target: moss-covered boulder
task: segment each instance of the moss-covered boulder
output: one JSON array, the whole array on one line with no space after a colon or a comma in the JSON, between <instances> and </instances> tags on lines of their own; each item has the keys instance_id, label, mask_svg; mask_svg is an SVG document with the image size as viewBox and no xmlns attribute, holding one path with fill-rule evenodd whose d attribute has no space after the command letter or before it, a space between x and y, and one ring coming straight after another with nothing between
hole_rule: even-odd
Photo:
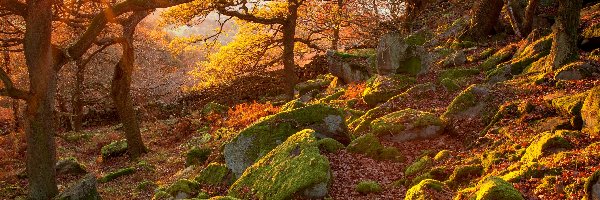
<instances>
[{"instance_id":1,"label":"moss-covered boulder","mask_svg":"<svg viewBox=\"0 0 600 200\"><path fill-rule=\"evenodd\" d=\"M584 199L587 200L600 200L600 171L597 171L591 175L586 181L585 185L584 186L584 192L585 194Z\"/></svg>"},{"instance_id":2,"label":"moss-covered boulder","mask_svg":"<svg viewBox=\"0 0 600 200\"><path fill-rule=\"evenodd\" d=\"M562 67L554 72L554 79L559 80L580 80L584 78L590 77L594 74L593 73L597 71L591 64L584 62L573 62Z\"/></svg>"},{"instance_id":3,"label":"moss-covered boulder","mask_svg":"<svg viewBox=\"0 0 600 200\"><path fill-rule=\"evenodd\" d=\"M240 200L242 199L234 198L236 197L226 196L214 196L216 197L212 197L208 200Z\"/></svg>"},{"instance_id":4,"label":"moss-covered boulder","mask_svg":"<svg viewBox=\"0 0 600 200\"><path fill-rule=\"evenodd\" d=\"M306 106L306 104L298 99L295 99L283 105L280 109L281 112L291 111L292 110L304 107Z\"/></svg>"},{"instance_id":5,"label":"moss-covered boulder","mask_svg":"<svg viewBox=\"0 0 600 200\"><path fill-rule=\"evenodd\" d=\"M347 52L327 51L327 70L332 74L340 78L346 83L351 83L358 82L368 80L370 71L369 66L369 61L370 57L375 56L375 49L358 49L353 52L352 51Z\"/></svg>"},{"instance_id":6,"label":"moss-covered boulder","mask_svg":"<svg viewBox=\"0 0 600 200\"><path fill-rule=\"evenodd\" d=\"M498 177L490 176L480 182L475 188L471 188L461 191L455 199L466 199L489 200L524 200L522 194L517 190L509 183Z\"/></svg>"},{"instance_id":7,"label":"moss-covered boulder","mask_svg":"<svg viewBox=\"0 0 600 200\"><path fill-rule=\"evenodd\" d=\"M496 68L497 65L501 63L505 62L511 59L517 49L517 45L509 45L499 50L491 56L489 57L484 61L482 63L479 68L486 71L492 69Z\"/></svg>"},{"instance_id":8,"label":"moss-covered boulder","mask_svg":"<svg viewBox=\"0 0 600 200\"><path fill-rule=\"evenodd\" d=\"M401 73L413 75L421 74L426 72L431 62L431 57L425 48L419 45L421 36L411 36L404 38L398 33L390 33L381 37L377 50L377 73L381 75L387 75Z\"/></svg>"},{"instance_id":9,"label":"moss-covered boulder","mask_svg":"<svg viewBox=\"0 0 600 200\"><path fill-rule=\"evenodd\" d=\"M331 153L337 152L337 151L345 148L345 146L341 143L331 138L324 138L318 141L319 144L319 148L323 151Z\"/></svg>"},{"instance_id":10,"label":"moss-covered boulder","mask_svg":"<svg viewBox=\"0 0 600 200\"><path fill-rule=\"evenodd\" d=\"M564 134L568 134L569 131L560 130L555 132L547 132L543 133L541 137L537 139L527 148L525 153L521 159L522 162L527 163L534 162L544 156L566 150L572 147L571 143L566 139L565 140Z\"/></svg>"},{"instance_id":11,"label":"moss-covered boulder","mask_svg":"<svg viewBox=\"0 0 600 200\"><path fill-rule=\"evenodd\" d=\"M355 187L355 190L360 193L362 194L375 193L379 193L383 190L382 189L378 182L370 180L360 181Z\"/></svg>"},{"instance_id":12,"label":"moss-covered boulder","mask_svg":"<svg viewBox=\"0 0 600 200\"><path fill-rule=\"evenodd\" d=\"M296 195L302 195L308 198L322 198L327 194L327 190L331 177L330 168L328 159L320 154L318 146L318 141L313 130L303 130L291 136L284 142L271 151L247 169L240 178L235 181L228 191L229 196L245 199L269 199L278 200L289 199Z\"/></svg>"},{"instance_id":13,"label":"moss-covered boulder","mask_svg":"<svg viewBox=\"0 0 600 200\"><path fill-rule=\"evenodd\" d=\"M460 166L455 168L452 174L447 182L450 185L454 187L467 185L473 180L483 175L483 166L476 164L478 165L470 165Z\"/></svg>"},{"instance_id":14,"label":"moss-covered boulder","mask_svg":"<svg viewBox=\"0 0 600 200\"><path fill-rule=\"evenodd\" d=\"M60 160L56 163L55 168L57 174L84 174L88 171L86 171L84 166L78 162L76 158L72 157L68 157Z\"/></svg>"},{"instance_id":15,"label":"moss-covered boulder","mask_svg":"<svg viewBox=\"0 0 600 200\"><path fill-rule=\"evenodd\" d=\"M103 159L108 159L108 158L120 156L126 153L127 153L127 144L126 140L118 140L120 141L115 141L109 144L102 147L101 150L101 154Z\"/></svg>"},{"instance_id":16,"label":"moss-covered boulder","mask_svg":"<svg viewBox=\"0 0 600 200\"><path fill-rule=\"evenodd\" d=\"M452 157L451 152L452 151L446 150L442 150L440 151L434 156L434 160L437 162L442 162Z\"/></svg>"},{"instance_id":17,"label":"moss-covered boulder","mask_svg":"<svg viewBox=\"0 0 600 200\"><path fill-rule=\"evenodd\" d=\"M185 165L188 166L194 165L198 165L202 164L207 160L211 153L211 149L207 148L192 147L186 154Z\"/></svg>"},{"instance_id":18,"label":"moss-covered boulder","mask_svg":"<svg viewBox=\"0 0 600 200\"><path fill-rule=\"evenodd\" d=\"M531 178L541 178L547 175L559 175L561 171L555 168L550 168L541 164L537 162L531 162L529 163L524 163L519 166L517 165L516 169L502 176L502 180L503 179L509 182L518 182L523 180L527 180ZM509 170L514 167L510 166Z\"/></svg>"},{"instance_id":19,"label":"moss-covered boulder","mask_svg":"<svg viewBox=\"0 0 600 200\"><path fill-rule=\"evenodd\" d=\"M300 97L301 96L313 90L321 90L326 89L335 78L336 77L330 74L325 74L327 75L319 75L316 79L308 80L304 82L300 83L295 86L296 93L298 93Z\"/></svg>"},{"instance_id":20,"label":"moss-covered boulder","mask_svg":"<svg viewBox=\"0 0 600 200\"><path fill-rule=\"evenodd\" d=\"M600 136L600 85L591 90L585 100L581 111L581 115L583 122L583 127L582 132L595 136Z\"/></svg>"},{"instance_id":21,"label":"moss-covered boulder","mask_svg":"<svg viewBox=\"0 0 600 200\"><path fill-rule=\"evenodd\" d=\"M335 139L343 144L349 144L350 140L347 129L342 113L338 109L319 104L315 104L290 111L280 113L270 116L264 118L243 130L235 136L232 140L225 144L223 153L227 167L231 169L236 176L240 176L244 170L285 140L290 136L301 130L308 128L315 130L315 135L320 138L325 138L327 137Z\"/></svg>"},{"instance_id":22,"label":"moss-covered boulder","mask_svg":"<svg viewBox=\"0 0 600 200\"><path fill-rule=\"evenodd\" d=\"M447 69L449 70L444 70L440 71L440 73L438 77L439 82L440 81L444 79L458 80L479 74L480 72L480 70L476 69Z\"/></svg>"},{"instance_id":23,"label":"moss-covered boulder","mask_svg":"<svg viewBox=\"0 0 600 200\"><path fill-rule=\"evenodd\" d=\"M436 87L431 83L424 84L418 84L410 88L401 94L394 96L384 103L368 111L358 119L349 124L349 126L354 134L357 134L366 132L369 130L371 122L376 119L399 109L395 105L400 102L411 100L419 100L428 97L427 93L428 94L436 91Z\"/></svg>"},{"instance_id":24,"label":"moss-covered boulder","mask_svg":"<svg viewBox=\"0 0 600 200\"><path fill-rule=\"evenodd\" d=\"M410 188L406 193L405 200L418 200L441 199L450 199L450 196L444 197L436 196L441 194L446 195L451 194L449 188L443 183L439 181L431 179L425 179L418 184Z\"/></svg>"},{"instance_id":25,"label":"moss-covered boulder","mask_svg":"<svg viewBox=\"0 0 600 200\"><path fill-rule=\"evenodd\" d=\"M133 174L137 170L133 167L127 167L125 168L119 169L115 171L109 173L102 177L98 179L98 182L103 183L109 182L120 177Z\"/></svg>"},{"instance_id":26,"label":"moss-covered boulder","mask_svg":"<svg viewBox=\"0 0 600 200\"><path fill-rule=\"evenodd\" d=\"M198 174L194 180L199 183L202 184L210 185L229 184L233 177L233 175L229 169L223 164L216 163L212 162L214 163L211 163Z\"/></svg>"},{"instance_id":27,"label":"moss-covered boulder","mask_svg":"<svg viewBox=\"0 0 600 200\"><path fill-rule=\"evenodd\" d=\"M400 161L404 159L404 158L396 148L392 147L384 147L376 136L370 133L359 137L354 140L348 145L347 150L350 152L363 154L375 159L382 160L387 160Z\"/></svg>"},{"instance_id":28,"label":"moss-covered boulder","mask_svg":"<svg viewBox=\"0 0 600 200\"><path fill-rule=\"evenodd\" d=\"M199 183L195 181L186 179L180 179L165 188L164 187L160 188L156 191L153 199L188 199L194 197L200 193L200 189L201 187Z\"/></svg>"},{"instance_id":29,"label":"moss-covered boulder","mask_svg":"<svg viewBox=\"0 0 600 200\"><path fill-rule=\"evenodd\" d=\"M78 181L73 185L66 189L52 200L100 200L102 199L97 190L97 183L95 175L92 174L88 174Z\"/></svg>"},{"instance_id":30,"label":"moss-covered boulder","mask_svg":"<svg viewBox=\"0 0 600 200\"><path fill-rule=\"evenodd\" d=\"M362 95L363 99L367 104L371 105L375 105L379 103L385 102L391 98L403 92L415 82L414 78L402 75L394 75L384 76L376 75L367 81L366 87Z\"/></svg>"},{"instance_id":31,"label":"moss-covered boulder","mask_svg":"<svg viewBox=\"0 0 600 200\"><path fill-rule=\"evenodd\" d=\"M539 60L549 54L552 44L552 35L548 35L530 43L527 45L519 49L513 58L510 63L512 75L521 74L526 68L528 73L534 72L547 71L552 69L529 68L531 64Z\"/></svg>"},{"instance_id":32,"label":"moss-covered boulder","mask_svg":"<svg viewBox=\"0 0 600 200\"><path fill-rule=\"evenodd\" d=\"M442 114L441 119L446 122L449 122L457 120L470 119L476 118L477 119L481 119L485 125L493 116L495 112L499 106L493 103L492 99L491 90L486 87L482 85L472 85L462 91L458 96L457 95L447 108L446 112Z\"/></svg>"},{"instance_id":33,"label":"moss-covered boulder","mask_svg":"<svg viewBox=\"0 0 600 200\"><path fill-rule=\"evenodd\" d=\"M438 117L431 113L410 109L407 109L388 114L371 122L371 129L373 133L379 137L383 138L387 141L401 142L405 141L421 139L428 139L436 137L442 134L444 127L443 122Z\"/></svg>"},{"instance_id":34,"label":"moss-covered boulder","mask_svg":"<svg viewBox=\"0 0 600 200\"><path fill-rule=\"evenodd\" d=\"M414 162L405 169L405 176L409 176L418 174L429 168L433 165L433 159L428 156L424 156Z\"/></svg>"},{"instance_id":35,"label":"moss-covered boulder","mask_svg":"<svg viewBox=\"0 0 600 200\"><path fill-rule=\"evenodd\" d=\"M581 110L585 99L588 95L590 93L586 92L582 92L584 93L573 94L567 95L552 99L550 104L562 114L568 116L577 116L581 114Z\"/></svg>"}]
</instances>

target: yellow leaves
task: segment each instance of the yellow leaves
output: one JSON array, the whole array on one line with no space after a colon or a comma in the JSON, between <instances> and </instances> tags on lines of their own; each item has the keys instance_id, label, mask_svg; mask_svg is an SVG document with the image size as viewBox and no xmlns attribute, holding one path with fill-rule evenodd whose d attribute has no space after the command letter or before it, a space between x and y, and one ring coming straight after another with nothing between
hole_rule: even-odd
<instances>
[{"instance_id":1,"label":"yellow leaves","mask_svg":"<svg viewBox=\"0 0 600 200\"><path fill-rule=\"evenodd\" d=\"M196 0L189 3L179 5L179 6L172 7L168 9L161 13L161 25L185 25L197 19L201 19L205 17L213 11L212 6L215 0Z\"/></svg>"}]
</instances>

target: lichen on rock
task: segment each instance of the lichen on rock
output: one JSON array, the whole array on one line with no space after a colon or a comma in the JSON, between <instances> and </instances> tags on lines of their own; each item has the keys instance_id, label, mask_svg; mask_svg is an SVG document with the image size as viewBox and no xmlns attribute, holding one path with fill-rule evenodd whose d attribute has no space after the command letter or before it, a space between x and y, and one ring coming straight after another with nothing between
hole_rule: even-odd
<instances>
[{"instance_id":1,"label":"lichen on rock","mask_svg":"<svg viewBox=\"0 0 600 200\"><path fill-rule=\"evenodd\" d=\"M362 95L363 99L366 103L370 105L374 105L385 102L391 98L405 91L410 86L415 83L416 79L408 76L400 75L392 75L386 76L376 75L367 81L366 87Z\"/></svg>"},{"instance_id":2,"label":"lichen on rock","mask_svg":"<svg viewBox=\"0 0 600 200\"><path fill-rule=\"evenodd\" d=\"M443 132L444 124L438 117L431 113L416 110L408 108L408 109L403 110L388 114L371 122L371 129L373 133L379 137L385 138L386 140L399 142L420 139L427 139L435 137L439 135Z\"/></svg>"}]
</instances>

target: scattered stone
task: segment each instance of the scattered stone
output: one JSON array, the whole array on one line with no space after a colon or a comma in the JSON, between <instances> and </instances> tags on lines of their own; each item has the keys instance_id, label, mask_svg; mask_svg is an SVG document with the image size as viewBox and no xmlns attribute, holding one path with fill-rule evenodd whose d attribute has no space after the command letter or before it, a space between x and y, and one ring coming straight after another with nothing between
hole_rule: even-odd
<instances>
[{"instance_id":1,"label":"scattered stone","mask_svg":"<svg viewBox=\"0 0 600 200\"><path fill-rule=\"evenodd\" d=\"M84 174L88 171L86 171L84 166L78 162L76 158L72 157L67 157L69 158L62 159L57 162L55 166L56 172L58 174Z\"/></svg>"},{"instance_id":2,"label":"scattered stone","mask_svg":"<svg viewBox=\"0 0 600 200\"><path fill-rule=\"evenodd\" d=\"M337 151L345 148L345 146L336 140L335 140L331 138L324 138L318 141L320 149L330 153L338 152Z\"/></svg>"},{"instance_id":3,"label":"scattered stone","mask_svg":"<svg viewBox=\"0 0 600 200\"><path fill-rule=\"evenodd\" d=\"M554 78L554 79L559 80L580 80L584 78L591 77L594 72L596 71L594 67L590 64L585 62L574 62L569 64L568 64L554 72L555 73Z\"/></svg>"},{"instance_id":4,"label":"scattered stone","mask_svg":"<svg viewBox=\"0 0 600 200\"><path fill-rule=\"evenodd\" d=\"M204 163L207 160L211 153L211 149L207 148L205 148L193 147L193 148L189 150L186 154L186 158L185 163L186 166L196 165L200 165Z\"/></svg>"},{"instance_id":5,"label":"scattered stone","mask_svg":"<svg viewBox=\"0 0 600 200\"><path fill-rule=\"evenodd\" d=\"M475 188L468 188L459 192L457 197L454 199L467 199L490 200L524 200L522 194L517 190L509 183L498 177L490 176L481 181Z\"/></svg>"},{"instance_id":6,"label":"scattered stone","mask_svg":"<svg viewBox=\"0 0 600 200\"><path fill-rule=\"evenodd\" d=\"M232 180L232 175L230 170L223 164L215 163L213 162L208 165L205 169L203 169L195 179L195 181L201 184L213 185L217 185L221 184L228 183Z\"/></svg>"},{"instance_id":7,"label":"scattered stone","mask_svg":"<svg viewBox=\"0 0 600 200\"><path fill-rule=\"evenodd\" d=\"M378 182L370 180L365 180L367 181L362 181L357 184L355 188L357 192L361 193L362 194L375 193L379 193L383 190L382 189Z\"/></svg>"},{"instance_id":8,"label":"scattered stone","mask_svg":"<svg viewBox=\"0 0 600 200\"><path fill-rule=\"evenodd\" d=\"M368 66L370 57L375 55L373 49L373 55L365 54L367 55L361 55L344 53L332 51L327 51L328 70L331 74L340 78L346 83L351 83L368 80L370 74Z\"/></svg>"},{"instance_id":9,"label":"scattered stone","mask_svg":"<svg viewBox=\"0 0 600 200\"><path fill-rule=\"evenodd\" d=\"M406 168L405 172L405 176L408 176L415 175L429 168L433 165L433 160L428 156L423 156L418 160L413 163Z\"/></svg>"},{"instance_id":10,"label":"scattered stone","mask_svg":"<svg viewBox=\"0 0 600 200\"><path fill-rule=\"evenodd\" d=\"M440 151L435 155L434 160L437 162L441 162L450 158L451 157L451 152L448 150L444 150Z\"/></svg>"},{"instance_id":11,"label":"scattered stone","mask_svg":"<svg viewBox=\"0 0 600 200\"><path fill-rule=\"evenodd\" d=\"M392 147L384 147L380 142L377 137L370 133L369 133L355 139L348 145L347 150L350 152L363 154L368 156L374 159L380 160L384 160L401 161L405 159L396 148Z\"/></svg>"},{"instance_id":12,"label":"scattered stone","mask_svg":"<svg viewBox=\"0 0 600 200\"><path fill-rule=\"evenodd\" d=\"M600 200L600 171L597 171L591 175L587 180L584 186L585 198L587 198L587 200Z\"/></svg>"},{"instance_id":13,"label":"scattered stone","mask_svg":"<svg viewBox=\"0 0 600 200\"><path fill-rule=\"evenodd\" d=\"M371 129L373 133L379 137L383 138L387 141L401 142L405 141L421 139L428 139L436 137L442 134L444 127L443 122L438 117L431 113L416 110L408 108L408 109L403 110L388 114L371 122Z\"/></svg>"},{"instance_id":14,"label":"scattered stone","mask_svg":"<svg viewBox=\"0 0 600 200\"><path fill-rule=\"evenodd\" d=\"M498 106L491 103L494 97L490 95L491 91L487 88L481 85L472 85L461 92L451 103L448 107L445 113L440 117L443 121L447 122L464 119L472 119L476 118L481 119L485 125L493 116L498 108Z\"/></svg>"},{"instance_id":15,"label":"scattered stone","mask_svg":"<svg viewBox=\"0 0 600 200\"><path fill-rule=\"evenodd\" d=\"M400 73L404 73L412 75L422 74L426 72L431 63L430 57L427 51L424 47L418 45L418 39L408 37L409 41L404 39L397 33L390 33L381 37L377 50L377 73L381 75L388 75ZM414 44L409 44L410 41L415 41Z\"/></svg>"},{"instance_id":16,"label":"scattered stone","mask_svg":"<svg viewBox=\"0 0 600 200\"><path fill-rule=\"evenodd\" d=\"M53 199L58 200L98 200L102 199L97 190L97 184L96 177L92 174L88 174L85 176L72 186L66 189L56 197Z\"/></svg>"},{"instance_id":17,"label":"scattered stone","mask_svg":"<svg viewBox=\"0 0 600 200\"><path fill-rule=\"evenodd\" d=\"M439 181L431 179L425 179L418 184L410 188L406 193L405 200L415 200L436 199L452 199L450 189L443 183ZM439 196L437 195L442 194L446 196Z\"/></svg>"},{"instance_id":18,"label":"scattered stone","mask_svg":"<svg viewBox=\"0 0 600 200\"><path fill-rule=\"evenodd\" d=\"M600 87L596 87L591 89L588 95L585 100L581 111L581 115L583 122L583 127L582 132L587 133L593 136L600 136L600 111L599 113L600 107Z\"/></svg>"},{"instance_id":19,"label":"scattered stone","mask_svg":"<svg viewBox=\"0 0 600 200\"><path fill-rule=\"evenodd\" d=\"M309 92L313 90L322 90L326 88L335 78L336 77L330 74L325 74L327 75L319 75L316 79L310 80L300 83L295 86L296 93L300 96L302 96Z\"/></svg>"},{"instance_id":20,"label":"scattered stone","mask_svg":"<svg viewBox=\"0 0 600 200\"><path fill-rule=\"evenodd\" d=\"M103 183L109 182L113 180L122 176L129 175L135 173L135 168L131 167L126 167L128 168L123 168L116 171L110 173L102 177L98 180L98 182Z\"/></svg>"},{"instance_id":21,"label":"scattered stone","mask_svg":"<svg viewBox=\"0 0 600 200\"><path fill-rule=\"evenodd\" d=\"M245 169L285 140L290 136L303 129L309 128L315 130L315 135L319 138L332 138L344 144L349 144L350 140L347 129L342 113L338 109L319 104L316 104L286 112L282 112L271 116L266 117L243 130L224 146L224 157L228 168L230 168L237 177L241 176Z\"/></svg>"},{"instance_id":22,"label":"scattered stone","mask_svg":"<svg viewBox=\"0 0 600 200\"><path fill-rule=\"evenodd\" d=\"M229 189L228 194L235 197L246 199L271 199L275 200L284 199L289 199L296 194L301 194L307 198L323 198L327 193L331 177L329 162L327 158L321 155L318 146L318 142L315 136L315 131L306 129L291 136L284 142L268 153L247 169L243 174ZM244 191L253 191L249 193Z\"/></svg>"},{"instance_id":23,"label":"scattered stone","mask_svg":"<svg viewBox=\"0 0 600 200\"><path fill-rule=\"evenodd\" d=\"M549 154L558 152L563 151L572 147L570 142L564 138L564 134L568 134L569 131L560 130L562 131L550 132L546 132L542 134L542 137L536 140L527 148L525 153L521 159L521 161L527 163L536 161L542 157Z\"/></svg>"},{"instance_id":24,"label":"scattered stone","mask_svg":"<svg viewBox=\"0 0 600 200\"><path fill-rule=\"evenodd\" d=\"M385 102L391 98L403 92L416 82L414 78L402 75L396 75L384 76L376 75L369 79L366 84L366 87L362 95L363 99L366 103L370 105L374 105Z\"/></svg>"},{"instance_id":25,"label":"scattered stone","mask_svg":"<svg viewBox=\"0 0 600 200\"><path fill-rule=\"evenodd\" d=\"M103 159L107 159L113 157L117 157L125 154L127 151L128 146L127 145L127 141L125 140L118 140L120 141L115 141L109 144L102 147L101 150L101 154Z\"/></svg>"}]
</instances>

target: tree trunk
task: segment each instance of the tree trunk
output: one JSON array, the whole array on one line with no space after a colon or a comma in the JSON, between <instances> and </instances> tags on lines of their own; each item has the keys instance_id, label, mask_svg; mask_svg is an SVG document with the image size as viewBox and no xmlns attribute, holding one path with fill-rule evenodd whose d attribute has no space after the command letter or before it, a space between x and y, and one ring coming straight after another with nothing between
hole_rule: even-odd
<instances>
[{"instance_id":1,"label":"tree trunk","mask_svg":"<svg viewBox=\"0 0 600 200\"><path fill-rule=\"evenodd\" d=\"M578 49L577 45L579 20L580 20L580 12L582 5L582 0L559 0L559 6L556 21L553 27L553 41L551 50L548 61L551 66L555 70L577 59L578 57Z\"/></svg>"},{"instance_id":2,"label":"tree trunk","mask_svg":"<svg viewBox=\"0 0 600 200\"><path fill-rule=\"evenodd\" d=\"M494 33L494 27L497 23L503 6L503 0L479 0L475 5L472 11L472 18L468 28L458 39L464 40L475 41L485 38L489 35Z\"/></svg>"},{"instance_id":3,"label":"tree trunk","mask_svg":"<svg viewBox=\"0 0 600 200\"><path fill-rule=\"evenodd\" d=\"M295 72L294 50L295 40L296 23L298 16L298 4L291 1L288 6L288 10L289 14L285 24L283 24L283 62L284 68L285 88L288 98L293 98L294 94L294 87L298 80L298 78Z\"/></svg>"},{"instance_id":4,"label":"tree trunk","mask_svg":"<svg viewBox=\"0 0 600 200\"><path fill-rule=\"evenodd\" d=\"M11 102L11 107L13 114L13 121L12 128L13 132L18 132L20 128L20 122L19 105L19 101L16 99L12 99ZM3 62L6 67L5 71L8 76L12 76L12 68L10 65L10 54L8 50L8 48L7 48L3 50Z\"/></svg>"},{"instance_id":5,"label":"tree trunk","mask_svg":"<svg viewBox=\"0 0 600 200\"><path fill-rule=\"evenodd\" d=\"M524 18L523 22L522 31L524 35L527 35L532 31L533 21L537 8L539 0L529 0L528 4L525 10Z\"/></svg>"},{"instance_id":6,"label":"tree trunk","mask_svg":"<svg viewBox=\"0 0 600 200\"><path fill-rule=\"evenodd\" d=\"M341 25L342 10L343 4L343 0L337 0L337 11L336 16L335 23L333 31L333 36L331 49L337 51L339 48L340 33Z\"/></svg>"},{"instance_id":7,"label":"tree trunk","mask_svg":"<svg viewBox=\"0 0 600 200\"><path fill-rule=\"evenodd\" d=\"M24 38L24 50L29 74L31 95L27 101L27 106L25 112L25 129L27 140L27 159L26 163L29 187L29 199L35 199L46 200L54 197L58 192L56 181L56 173L54 167L56 157L55 150L53 108L57 82L57 73L52 55L51 41L52 25L52 0L27 1L26 31Z\"/></svg>"},{"instance_id":8,"label":"tree trunk","mask_svg":"<svg viewBox=\"0 0 600 200\"><path fill-rule=\"evenodd\" d=\"M85 77L85 65L79 59L76 63L77 67L76 74L76 78L74 88L74 90L71 101L73 118L72 119L72 127L74 131L78 132L82 130L83 126L83 108L84 104L82 99L83 85Z\"/></svg>"},{"instance_id":9,"label":"tree trunk","mask_svg":"<svg viewBox=\"0 0 600 200\"><path fill-rule=\"evenodd\" d=\"M123 41L121 41L123 54L121 59L116 65L111 87L111 95L117 109L118 114L123 126L128 146L128 153L132 158L136 158L148 151L144 144L141 135L136 113L133 107L133 104L130 93L132 75L134 68L134 61L135 61L133 44L135 29L138 23L151 12L135 12L123 25Z\"/></svg>"}]
</instances>

